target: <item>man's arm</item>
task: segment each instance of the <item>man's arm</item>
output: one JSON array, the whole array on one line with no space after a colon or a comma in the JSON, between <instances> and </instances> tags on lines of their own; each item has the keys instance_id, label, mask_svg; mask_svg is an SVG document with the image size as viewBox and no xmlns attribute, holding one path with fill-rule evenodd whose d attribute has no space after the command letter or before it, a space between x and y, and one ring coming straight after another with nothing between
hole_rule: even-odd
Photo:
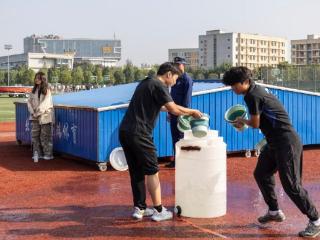
<instances>
[{"instance_id":1,"label":"man's arm","mask_svg":"<svg viewBox=\"0 0 320 240\"><path fill-rule=\"evenodd\" d=\"M237 124L245 124L253 128L259 128L260 124L260 116L259 114L257 115L250 115L250 119L237 118Z\"/></svg>"},{"instance_id":2,"label":"man's arm","mask_svg":"<svg viewBox=\"0 0 320 240\"><path fill-rule=\"evenodd\" d=\"M164 105L168 112L169 112L174 115L178 116L183 115L190 115L196 118L198 118L202 117L202 113L198 110L194 109L186 108L178 105L173 102L169 102Z\"/></svg>"}]
</instances>

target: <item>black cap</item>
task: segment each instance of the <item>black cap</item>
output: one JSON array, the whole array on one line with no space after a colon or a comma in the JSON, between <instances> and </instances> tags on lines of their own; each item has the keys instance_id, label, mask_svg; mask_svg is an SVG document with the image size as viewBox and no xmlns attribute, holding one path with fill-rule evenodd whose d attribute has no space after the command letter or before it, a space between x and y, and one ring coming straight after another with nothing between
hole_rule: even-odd
<instances>
[{"instance_id":1,"label":"black cap","mask_svg":"<svg viewBox=\"0 0 320 240\"><path fill-rule=\"evenodd\" d=\"M183 58L179 57L175 57L174 59L174 63L185 64L186 64L186 60Z\"/></svg>"}]
</instances>

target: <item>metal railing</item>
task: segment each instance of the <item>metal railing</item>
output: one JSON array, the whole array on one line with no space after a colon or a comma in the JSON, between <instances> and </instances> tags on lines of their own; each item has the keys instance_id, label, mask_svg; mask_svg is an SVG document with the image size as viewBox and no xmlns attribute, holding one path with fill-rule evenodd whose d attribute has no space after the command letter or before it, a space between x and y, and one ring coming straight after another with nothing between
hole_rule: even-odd
<instances>
[{"instance_id":1,"label":"metal railing","mask_svg":"<svg viewBox=\"0 0 320 240\"><path fill-rule=\"evenodd\" d=\"M283 68L262 68L260 71L260 76L256 76L257 79L262 79L263 83L297 89L315 92L320 92L320 65L313 65L309 66L291 66Z\"/></svg>"}]
</instances>

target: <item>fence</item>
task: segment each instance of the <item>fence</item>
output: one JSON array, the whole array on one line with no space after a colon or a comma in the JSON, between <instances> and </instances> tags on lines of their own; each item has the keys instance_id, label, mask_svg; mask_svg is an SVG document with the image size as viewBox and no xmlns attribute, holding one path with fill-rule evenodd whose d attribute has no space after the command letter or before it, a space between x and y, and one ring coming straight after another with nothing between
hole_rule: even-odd
<instances>
[{"instance_id":1,"label":"fence","mask_svg":"<svg viewBox=\"0 0 320 240\"><path fill-rule=\"evenodd\" d=\"M264 82L263 83L297 89L315 92L320 92L320 65L313 65L311 66L290 66L282 68L261 68L260 75L256 77L260 79Z\"/></svg>"}]
</instances>

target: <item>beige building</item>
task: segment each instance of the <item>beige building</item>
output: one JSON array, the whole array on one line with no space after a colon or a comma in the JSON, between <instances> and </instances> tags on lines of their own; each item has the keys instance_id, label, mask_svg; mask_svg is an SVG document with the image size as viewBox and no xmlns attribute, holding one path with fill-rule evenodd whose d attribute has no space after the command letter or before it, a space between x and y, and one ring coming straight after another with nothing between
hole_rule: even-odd
<instances>
[{"instance_id":1,"label":"beige building","mask_svg":"<svg viewBox=\"0 0 320 240\"><path fill-rule=\"evenodd\" d=\"M309 35L308 34L307 39L297 40L292 40L291 43L291 63L295 65L320 64L320 36L318 35Z\"/></svg>"},{"instance_id":2,"label":"beige building","mask_svg":"<svg viewBox=\"0 0 320 240\"><path fill-rule=\"evenodd\" d=\"M212 69L224 63L228 63L234 66L246 66L251 69L263 66L269 66L276 67L278 63L286 61L286 44L287 40L283 38L264 36L256 34L236 33L234 32L226 33L219 30L206 31L206 35L199 35L199 67L207 69Z\"/></svg>"},{"instance_id":3,"label":"beige building","mask_svg":"<svg viewBox=\"0 0 320 240\"><path fill-rule=\"evenodd\" d=\"M181 57L185 59L187 63L186 66L189 67L194 68L198 68L199 64L199 61L198 48L181 48L179 49L170 49L168 50L169 54L169 61L173 61L174 58L178 56L179 57Z\"/></svg>"},{"instance_id":4,"label":"beige building","mask_svg":"<svg viewBox=\"0 0 320 240\"><path fill-rule=\"evenodd\" d=\"M57 54L37 53L25 53L21 54L10 55L9 60L10 68L25 65L36 72L43 68L45 68L49 69L49 68L65 66L72 70L73 66L74 60L74 55L72 54ZM8 64L8 60L7 56L2 56L4 57L0 57L0 69L6 69Z\"/></svg>"}]
</instances>

